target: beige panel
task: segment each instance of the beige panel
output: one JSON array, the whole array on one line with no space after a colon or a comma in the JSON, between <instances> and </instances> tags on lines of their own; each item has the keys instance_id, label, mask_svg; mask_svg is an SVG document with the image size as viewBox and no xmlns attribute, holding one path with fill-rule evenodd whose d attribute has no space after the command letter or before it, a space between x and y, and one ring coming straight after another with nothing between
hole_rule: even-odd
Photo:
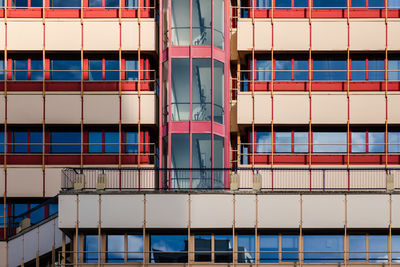
<instances>
[{"instance_id":1,"label":"beige panel","mask_svg":"<svg viewBox=\"0 0 400 267\"><path fill-rule=\"evenodd\" d=\"M28 168L19 167L15 168L7 168L7 193L8 197L43 197L43 172L41 168Z\"/></svg>"},{"instance_id":2,"label":"beige panel","mask_svg":"<svg viewBox=\"0 0 400 267\"><path fill-rule=\"evenodd\" d=\"M118 123L119 119L119 99L118 95L84 95L83 110L84 118L84 122L90 124L95 124Z\"/></svg>"},{"instance_id":3,"label":"beige panel","mask_svg":"<svg viewBox=\"0 0 400 267\"><path fill-rule=\"evenodd\" d=\"M0 94L0 124L3 124L5 119L5 99L4 94Z\"/></svg>"},{"instance_id":4,"label":"beige panel","mask_svg":"<svg viewBox=\"0 0 400 267\"><path fill-rule=\"evenodd\" d=\"M398 19L389 19L388 24L388 50L400 50L400 20Z\"/></svg>"},{"instance_id":5,"label":"beige panel","mask_svg":"<svg viewBox=\"0 0 400 267\"><path fill-rule=\"evenodd\" d=\"M220 194L216 195L206 194L193 194L190 199L191 211L190 209L191 227L194 228L232 228L233 224L233 195L224 195Z\"/></svg>"},{"instance_id":6,"label":"beige panel","mask_svg":"<svg viewBox=\"0 0 400 267\"><path fill-rule=\"evenodd\" d=\"M392 194L391 197L392 204L391 205L391 209L392 227L395 228L400 228L400 195L396 194Z\"/></svg>"},{"instance_id":7,"label":"beige panel","mask_svg":"<svg viewBox=\"0 0 400 267\"><path fill-rule=\"evenodd\" d=\"M388 122L391 123L400 123L400 94L389 94L388 97Z\"/></svg>"},{"instance_id":8,"label":"beige panel","mask_svg":"<svg viewBox=\"0 0 400 267\"><path fill-rule=\"evenodd\" d=\"M238 228L251 228L255 227L256 223L256 199L255 195L236 195L235 198L235 227Z\"/></svg>"},{"instance_id":9,"label":"beige panel","mask_svg":"<svg viewBox=\"0 0 400 267\"><path fill-rule=\"evenodd\" d=\"M139 116L138 112L139 110L138 95L136 94L122 95L121 111L122 123L129 123L134 124L138 123ZM141 114L141 123L146 124L156 124L156 97L154 92L147 93L141 94L141 103L140 108Z\"/></svg>"},{"instance_id":10,"label":"beige panel","mask_svg":"<svg viewBox=\"0 0 400 267\"><path fill-rule=\"evenodd\" d=\"M85 19L83 26L83 40L84 50L118 50L120 41L120 32L119 25L118 21L114 20L101 21L97 20Z\"/></svg>"},{"instance_id":11,"label":"beige panel","mask_svg":"<svg viewBox=\"0 0 400 267\"><path fill-rule=\"evenodd\" d=\"M43 24L41 19L23 19L25 20L17 19L7 19L7 49L10 50L30 50L28 51L38 50L42 51L43 47Z\"/></svg>"},{"instance_id":12,"label":"beige panel","mask_svg":"<svg viewBox=\"0 0 400 267\"><path fill-rule=\"evenodd\" d=\"M310 110L309 103L309 98L308 94L274 94L274 103L273 107L274 119L274 123L281 124L287 123L294 124L307 124L309 121L309 114ZM289 107L297 107L295 108L287 108Z\"/></svg>"},{"instance_id":13,"label":"beige panel","mask_svg":"<svg viewBox=\"0 0 400 267\"><path fill-rule=\"evenodd\" d=\"M139 38L138 39L139 33L138 28L138 24L137 20L123 20L121 26L121 33L122 31L121 42L122 40L121 46L122 50L138 50Z\"/></svg>"},{"instance_id":14,"label":"beige panel","mask_svg":"<svg viewBox=\"0 0 400 267\"><path fill-rule=\"evenodd\" d=\"M251 50L253 46L253 29L251 20L249 20L239 19L237 27L237 47L238 51L247 50Z\"/></svg>"},{"instance_id":15,"label":"beige panel","mask_svg":"<svg viewBox=\"0 0 400 267\"><path fill-rule=\"evenodd\" d=\"M46 50L61 51L76 51L81 49L82 35L81 33L82 29L81 25L80 20L68 19L69 20L55 19L46 19L45 30L46 31L45 38L45 42Z\"/></svg>"},{"instance_id":16,"label":"beige panel","mask_svg":"<svg viewBox=\"0 0 400 267\"><path fill-rule=\"evenodd\" d=\"M45 170L45 196L47 197L51 197L55 196L60 192L61 186L62 169L60 168L51 168L47 167Z\"/></svg>"},{"instance_id":17,"label":"beige panel","mask_svg":"<svg viewBox=\"0 0 400 267\"><path fill-rule=\"evenodd\" d=\"M7 242L5 241L1 242L0 243L0 267L7 267Z\"/></svg>"},{"instance_id":18,"label":"beige panel","mask_svg":"<svg viewBox=\"0 0 400 267\"><path fill-rule=\"evenodd\" d=\"M9 94L7 98L8 103L7 106L8 123L30 123L41 124L43 120L43 98L41 94L31 95L13 95Z\"/></svg>"},{"instance_id":19,"label":"beige panel","mask_svg":"<svg viewBox=\"0 0 400 267\"><path fill-rule=\"evenodd\" d=\"M347 50L347 44L348 34L347 21L343 19L337 20L326 19L322 20L312 20L312 29L311 33L312 37L312 50L328 50L330 51L335 50Z\"/></svg>"},{"instance_id":20,"label":"beige panel","mask_svg":"<svg viewBox=\"0 0 400 267\"><path fill-rule=\"evenodd\" d=\"M247 93L238 93L237 100L237 123L240 124L247 124L251 123L252 119L252 109L250 108L252 105L252 98L251 94Z\"/></svg>"},{"instance_id":21,"label":"beige panel","mask_svg":"<svg viewBox=\"0 0 400 267\"><path fill-rule=\"evenodd\" d=\"M159 194L149 194L146 198L146 227L151 228L187 228L189 224L188 222L189 218L189 210L188 206L189 202L189 195L184 195Z\"/></svg>"},{"instance_id":22,"label":"beige panel","mask_svg":"<svg viewBox=\"0 0 400 267\"><path fill-rule=\"evenodd\" d=\"M0 36L5 36L5 26L4 19L1 19L0 22ZM5 49L5 38L0 38L0 49L3 50Z\"/></svg>"},{"instance_id":23,"label":"beige panel","mask_svg":"<svg viewBox=\"0 0 400 267\"><path fill-rule=\"evenodd\" d=\"M254 121L256 124L260 124L271 123L272 111L271 104L272 100L271 99L271 95L268 93L258 93L255 95L254 112ZM252 113L252 106L250 103L250 105L246 107L246 112L250 112L251 115ZM243 112L243 110L239 111L237 112Z\"/></svg>"},{"instance_id":24,"label":"beige panel","mask_svg":"<svg viewBox=\"0 0 400 267\"><path fill-rule=\"evenodd\" d=\"M371 19L367 20L359 19L351 19L349 27L350 35L350 50L384 50L386 42L386 32L385 21L382 19Z\"/></svg>"},{"instance_id":25,"label":"beige panel","mask_svg":"<svg viewBox=\"0 0 400 267\"><path fill-rule=\"evenodd\" d=\"M81 95L61 95L59 94L55 95L51 95L47 94L45 101L45 115L46 123L63 124L80 124L81 118Z\"/></svg>"},{"instance_id":26,"label":"beige panel","mask_svg":"<svg viewBox=\"0 0 400 267\"><path fill-rule=\"evenodd\" d=\"M261 20L257 19L255 22L255 50L270 50L272 46L272 28L271 21L269 20Z\"/></svg>"},{"instance_id":27,"label":"beige panel","mask_svg":"<svg viewBox=\"0 0 400 267\"><path fill-rule=\"evenodd\" d=\"M308 20L304 19L275 19L274 22L274 50L308 50L310 42L310 29Z\"/></svg>"},{"instance_id":28,"label":"beige panel","mask_svg":"<svg viewBox=\"0 0 400 267\"><path fill-rule=\"evenodd\" d=\"M102 195L101 209L101 213L102 227L107 228L142 228L144 220L144 194L133 195L122 194L118 195ZM118 217L118 220L114 219Z\"/></svg>"},{"instance_id":29,"label":"beige panel","mask_svg":"<svg viewBox=\"0 0 400 267\"><path fill-rule=\"evenodd\" d=\"M383 94L350 94L350 123L378 123L383 124L385 123L386 111L385 95Z\"/></svg>"},{"instance_id":30,"label":"beige panel","mask_svg":"<svg viewBox=\"0 0 400 267\"><path fill-rule=\"evenodd\" d=\"M300 224L300 195L258 195L258 227L263 228L298 228Z\"/></svg>"},{"instance_id":31,"label":"beige panel","mask_svg":"<svg viewBox=\"0 0 400 267\"><path fill-rule=\"evenodd\" d=\"M122 123L138 124L139 114L139 108L138 95L136 94L131 94L127 95L122 95L121 104L121 117Z\"/></svg>"},{"instance_id":32,"label":"beige panel","mask_svg":"<svg viewBox=\"0 0 400 267\"><path fill-rule=\"evenodd\" d=\"M347 227L352 228L385 228L389 227L389 195L374 195L371 194L367 195L347 195Z\"/></svg>"},{"instance_id":33,"label":"beige panel","mask_svg":"<svg viewBox=\"0 0 400 267\"><path fill-rule=\"evenodd\" d=\"M149 19L147 20L141 19L141 50L146 51L154 51L157 49L157 45L156 40L157 40L156 35L157 31L156 30L156 24L154 20L155 19ZM129 34L132 35L132 33Z\"/></svg>"},{"instance_id":34,"label":"beige panel","mask_svg":"<svg viewBox=\"0 0 400 267\"><path fill-rule=\"evenodd\" d=\"M59 215L58 226L60 228L74 228L76 227L77 215L77 203L76 201L77 195L60 195L59 198L59 212L58 217Z\"/></svg>"},{"instance_id":35,"label":"beige panel","mask_svg":"<svg viewBox=\"0 0 400 267\"><path fill-rule=\"evenodd\" d=\"M4 168L0 168L0 195L3 195L5 190L4 191L5 187L5 177Z\"/></svg>"},{"instance_id":36,"label":"beige panel","mask_svg":"<svg viewBox=\"0 0 400 267\"><path fill-rule=\"evenodd\" d=\"M311 113L312 123L325 124L346 123L348 115L347 108L348 110L347 103L347 98L346 94L332 94L327 93L323 94L312 94L311 107Z\"/></svg>"},{"instance_id":37,"label":"beige panel","mask_svg":"<svg viewBox=\"0 0 400 267\"><path fill-rule=\"evenodd\" d=\"M97 194L93 195L85 195L81 194L80 196L79 194L79 200L78 215L79 227L84 228L97 228L97 227L99 223L99 197L101 197Z\"/></svg>"},{"instance_id":38,"label":"beige panel","mask_svg":"<svg viewBox=\"0 0 400 267\"><path fill-rule=\"evenodd\" d=\"M302 204L302 212L303 228L343 228L345 224L345 200L344 195L303 195Z\"/></svg>"}]
</instances>

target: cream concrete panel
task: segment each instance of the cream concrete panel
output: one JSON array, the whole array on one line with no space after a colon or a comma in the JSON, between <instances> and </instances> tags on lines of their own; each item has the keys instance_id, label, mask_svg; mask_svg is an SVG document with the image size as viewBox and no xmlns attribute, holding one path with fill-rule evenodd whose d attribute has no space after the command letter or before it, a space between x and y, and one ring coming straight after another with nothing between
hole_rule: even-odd
<instances>
[{"instance_id":1,"label":"cream concrete panel","mask_svg":"<svg viewBox=\"0 0 400 267\"><path fill-rule=\"evenodd\" d=\"M386 105L385 96L382 92L382 94L350 94L350 123L377 123L384 124L386 115Z\"/></svg>"},{"instance_id":2,"label":"cream concrete panel","mask_svg":"<svg viewBox=\"0 0 400 267\"><path fill-rule=\"evenodd\" d=\"M0 267L7 267L7 243L5 240L4 242L0 242Z\"/></svg>"},{"instance_id":3,"label":"cream concrete panel","mask_svg":"<svg viewBox=\"0 0 400 267\"><path fill-rule=\"evenodd\" d=\"M189 200L189 196L185 194L185 195L157 194L150 194L146 196L146 227L151 228L188 228L189 210L188 206Z\"/></svg>"},{"instance_id":4,"label":"cream concrete panel","mask_svg":"<svg viewBox=\"0 0 400 267\"><path fill-rule=\"evenodd\" d=\"M55 196L59 193L61 189L61 185L62 169L60 168L52 168L46 167L45 172L45 196L47 197L51 197Z\"/></svg>"},{"instance_id":5,"label":"cream concrete panel","mask_svg":"<svg viewBox=\"0 0 400 267\"><path fill-rule=\"evenodd\" d=\"M0 19L0 36L5 36L5 26L4 19ZM5 49L5 38L0 38L0 49L3 50Z\"/></svg>"},{"instance_id":6,"label":"cream concrete panel","mask_svg":"<svg viewBox=\"0 0 400 267\"><path fill-rule=\"evenodd\" d=\"M310 40L310 32L309 21L305 19L274 19L274 50L309 50Z\"/></svg>"},{"instance_id":7,"label":"cream concrete panel","mask_svg":"<svg viewBox=\"0 0 400 267\"><path fill-rule=\"evenodd\" d=\"M191 220L191 228L231 228L233 225L233 195L212 195L202 194L200 195L191 195L191 212L190 216Z\"/></svg>"},{"instance_id":8,"label":"cream concrete panel","mask_svg":"<svg viewBox=\"0 0 400 267\"><path fill-rule=\"evenodd\" d=\"M59 217L58 226L60 228L75 228L76 226L77 214L76 210L77 211L76 195L60 195L58 200L59 208L58 219Z\"/></svg>"},{"instance_id":9,"label":"cream concrete panel","mask_svg":"<svg viewBox=\"0 0 400 267\"><path fill-rule=\"evenodd\" d=\"M345 200L344 195L303 195L302 204L302 212L303 228L343 228L345 224Z\"/></svg>"},{"instance_id":10,"label":"cream concrete panel","mask_svg":"<svg viewBox=\"0 0 400 267\"><path fill-rule=\"evenodd\" d=\"M23 258L23 240L22 235L21 237L12 239L8 243L8 265L9 267L13 267L20 266L21 262L21 261Z\"/></svg>"},{"instance_id":11,"label":"cream concrete panel","mask_svg":"<svg viewBox=\"0 0 400 267\"><path fill-rule=\"evenodd\" d=\"M259 19L255 20L255 50L260 50L264 51L266 50L270 50L272 46L272 28L271 21L269 20L264 20Z\"/></svg>"},{"instance_id":12,"label":"cream concrete panel","mask_svg":"<svg viewBox=\"0 0 400 267\"><path fill-rule=\"evenodd\" d=\"M337 50L347 50L348 34L347 21L343 19L335 19L337 20L329 19L320 19L322 20L312 19L312 29L311 33L312 43L312 49L317 51L320 50L330 50L328 51Z\"/></svg>"},{"instance_id":13,"label":"cream concrete panel","mask_svg":"<svg viewBox=\"0 0 400 267\"><path fill-rule=\"evenodd\" d=\"M298 228L300 224L300 195L258 195L258 228Z\"/></svg>"},{"instance_id":14,"label":"cream concrete panel","mask_svg":"<svg viewBox=\"0 0 400 267\"><path fill-rule=\"evenodd\" d=\"M255 195L236 195L235 198L235 227L238 228L254 228L256 224L256 199Z\"/></svg>"},{"instance_id":15,"label":"cream concrete panel","mask_svg":"<svg viewBox=\"0 0 400 267\"><path fill-rule=\"evenodd\" d=\"M323 94L312 94L311 105L311 110L312 114L311 115L312 123L325 124L347 123L348 111L347 98L346 94L333 94L325 93Z\"/></svg>"},{"instance_id":16,"label":"cream concrete panel","mask_svg":"<svg viewBox=\"0 0 400 267\"><path fill-rule=\"evenodd\" d=\"M41 168L28 168L19 167L15 168L7 168L7 197L43 197L43 172Z\"/></svg>"},{"instance_id":17,"label":"cream concrete panel","mask_svg":"<svg viewBox=\"0 0 400 267\"><path fill-rule=\"evenodd\" d=\"M41 19L7 19L7 50L27 50L31 51L38 50L42 51L43 47L43 23Z\"/></svg>"},{"instance_id":18,"label":"cream concrete panel","mask_svg":"<svg viewBox=\"0 0 400 267\"><path fill-rule=\"evenodd\" d=\"M384 19L370 19L366 20L360 19L351 19L349 27L350 35L350 50L384 50L386 43L386 28Z\"/></svg>"},{"instance_id":19,"label":"cream concrete panel","mask_svg":"<svg viewBox=\"0 0 400 267\"><path fill-rule=\"evenodd\" d=\"M122 95L121 111L122 123L138 124L139 119L139 108L138 95L136 94ZM156 124L156 97L154 92L150 92L152 93L147 93L141 94L141 103L140 107L141 123L146 124Z\"/></svg>"},{"instance_id":20,"label":"cream concrete panel","mask_svg":"<svg viewBox=\"0 0 400 267\"><path fill-rule=\"evenodd\" d=\"M389 195L375 195L370 194L366 195L347 195L347 228L385 228L389 227Z\"/></svg>"},{"instance_id":21,"label":"cream concrete panel","mask_svg":"<svg viewBox=\"0 0 400 267\"><path fill-rule=\"evenodd\" d=\"M141 50L146 51L154 51L157 49L157 45L158 45L156 41L157 39L156 32L157 34L156 27L156 22L152 19L141 19ZM129 34L132 35L132 33Z\"/></svg>"},{"instance_id":22,"label":"cream concrete panel","mask_svg":"<svg viewBox=\"0 0 400 267\"><path fill-rule=\"evenodd\" d=\"M53 219L54 220L49 221L42 225L38 228L39 244L39 255L43 255L47 253L52 250L52 246L54 245L55 233L55 222L57 222Z\"/></svg>"},{"instance_id":23,"label":"cream concrete panel","mask_svg":"<svg viewBox=\"0 0 400 267\"><path fill-rule=\"evenodd\" d=\"M391 123L400 123L400 94L388 94L388 122Z\"/></svg>"},{"instance_id":24,"label":"cream concrete panel","mask_svg":"<svg viewBox=\"0 0 400 267\"><path fill-rule=\"evenodd\" d=\"M78 213L79 227L84 228L96 228L98 227L99 219L99 195L81 195L83 194L79 195L79 199L78 203L79 203Z\"/></svg>"},{"instance_id":25,"label":"cream concrete panel","mask_svg":"<svg viewBox=\"0 0 400 267\"><path fill-rule=\"evenodd\" d=\"M310 106L309 105L309 98L308 94L274 94L274 103L273 107L274 111L274 123L280 124L280 123L284 124L288 123L293 124L307 124L309 121ZM295 108L288 108L290 107L297 107Z\"/></svg>"},{"instance_id":26,"label":"cream concrete panel","mask_svg":"<svg viewBox=\"0 0 400 267\"><path fill-rule=\"evenodd\" d=\"M45 101L45 115L46 123L55 124L80 124L81 118L81 95L61 95L59 94L55 95L47 94Z\"/></svg>"},{"instance_id":27,"label":"cream concrete panel","mask_svg":"<svg viewBox=\"0 0 400 267\"><path fill-rule=\"evenodd\" d=\"M238 51L249 50L251 50L253 46L253 29L251 20L238 19L237 30L237 47Z\"/></svg>"},{"instance_id":28,"label":"cream concrete panel","mask_svg":"<svg viewBox=\"0 0 400 267\"><path fill-rule=\"evenodd\" d=\"M395 228L400 228L400 195L396 194L392 194L391 200L392 202L391 209L392 227Z\"/></svg>"},{"instance_id":29,"label":"cream concrete panel","mask_svg":"<svg viewBox=\"0 0 400 267\"><path fill-rule=\"evenodd\" d=\"M254 121L256 124L260 124L271 123L272 114L271 101L272 103L271 96L269 93L258 93L255 95L254 108ZM249 113L252 114L252 106L250 103L250 106L247 106L247 112L251 112ZM250 122L251 124L251 119Z\"/></svg>"},{"instance_id":30,"label":"cream concrete panel","mask_svg":"<svg viewBox=\"0 0 400 267\"><path fill-rule=\"evenodd\" d=\"M5 119L5 99L4 94L0 94L0 124L3 124Z\"/></svg>"},{"instance_id":31,"label":"cream concrete panel","mask_svg":"<svg viewBox=\"0 0 400 267\"><path fill-rule=\"evenodd\" d=\"M102 219L102 227L107 228L142 228L144 220L144 199L143 195L102 195L101 199ZM114 218L118 218L117 220Z\"/></svg>"},{"instance_id":32,"label":"cream concrete panel","mask_svg":"<svg viewBox=\"0 0 400 267\"><path fill-rule=\"evenodd\" d=\"M398 19L389 19L388 22L388 50L400 50L400 20Z\"/></svg>"},{"instance_id":33,"label":"cream concrete panel","mask_svg":"<svg viewBox=\"0 0 400 267\"><path fill-rule=\"evenodd\" d=\"M83 106L84 122L88 124L103 124L112 123L116 124L119 120L119 99L118 95L84 95Z\"/></svg>"},{"instance_id":34,"label":"cream concrete panel","mask_svg":"<svg viewBox=\"0 0 400 267\"><path fill-rule=\"evenodd\" d=\"M139 38L138 39L139 33L139 28L137 20L128 20L130 21L123 20L121 24L121 30L122 34L121 39L121 46L122 50L134 50L134 51L138 50Z\"/></svg>"},{"instance_id":35,"label":"cream concrete panel","mask_svg":"<svg viewBox=\"0 0 400 267\"><path fill-rule=\"evenodd\" d=\"M16 94L15 95L9 94L7 98L7 107L8 123L20 123L41 124L43 120L43 98L41 94L30 95L26 95Z\"/></svg>"},{"instance_id":36,"label":"cream concrete panel","mask_svg":"<svg viewBox=\"0 0 400 267\"><path fill-rule=\"evenodd\" d=\"M45 29L46 33L45 36L45 40L46 50L59 51L72 51L81 50L82 36L82 29L81 25L80 20L68 19L69 20L55 19L46 19Z\"/></svg>"},{"instance_id":37,"label":"cream concrete panel","mask_svg":"<svg viewBox=\"0 0 400 267\"><path fill-rule=\"evenodd\" d=\"M85 19L83 26L83 44L84 50L93 51L106 50L119 50L120 37L120 33L119 24L117 20L110 20L104 21L97 20Z\"/></svg>"},{"instance_id":38,"label":"cream concrete panel","mask_svg":"<svg viewBox=\"0 0 400 267\"><path fill-rule=\"evenodd\" d=\"M238 93L237 98L237 123L240 124L250 124L252 121L252 108L251 110L252 104L252 98L251 94L247 93Z\"/></svg>"},{"instance_id":39,"label":"cream concrete panel","mask_svg":"<svg viewBox=\"0 0 400 267\"><path fill-rule=\"evenodd\" d=\"M4 188L5 190L5 181L4 168L0 168L0 195L3 195L5 191Z\"/></svg>"},{"instance_id":40,"label":"cream concrete panel","mask_svg":"<svg viewBox=\"0 0 400 267\"><path fill-rule=\"evenodd\" d=\"M39 233L38 228L35 228L30 231L24 234L23 237L23 253L24 261L27 262L36 258L36 253L39 252Z\"/></svg>"}]
</instances>

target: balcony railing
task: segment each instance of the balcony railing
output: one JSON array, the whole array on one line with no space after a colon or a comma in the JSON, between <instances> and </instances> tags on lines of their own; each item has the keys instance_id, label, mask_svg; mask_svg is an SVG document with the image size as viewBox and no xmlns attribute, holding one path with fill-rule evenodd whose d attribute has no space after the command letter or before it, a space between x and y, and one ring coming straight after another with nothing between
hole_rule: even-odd
<instances>
[{"instance_id":1,"label":"balcony railing","mask_svg":"<svg viewBox=\"0 0 400 267\"><path fill-rule=\"evenodd\" d=\"M118 190L152 191L156 190L171 191L204 190L208 191L229 190L284 191L380 191L384 192L400 190L400 168L249 168L227 169L169 169L147 168L67 168L62 171L62 190Z\"/></svg>"}]
</instances>

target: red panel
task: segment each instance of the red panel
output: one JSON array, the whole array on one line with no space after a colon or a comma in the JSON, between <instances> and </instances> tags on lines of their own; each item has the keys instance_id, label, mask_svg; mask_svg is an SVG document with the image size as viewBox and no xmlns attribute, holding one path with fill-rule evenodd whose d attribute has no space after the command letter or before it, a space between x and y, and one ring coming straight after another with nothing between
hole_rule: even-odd
<instances>
[{"instance_id":1,"label":"red panel","mask_svg":"<svg viewBox=\"0 0 400 267\"><path fill-rule=\"evenodd\" d=\"M67 165L69 164L74 165L72 164L76 165L80 164L80 155L73 154L75 155L47 155L45 158L45 163L48 165Z\"/></svg>"},{"instance_id":2,"label":"red panel","mask_svg":"<svg viewBox=\"0 0 400 267\"><path fill-rule=\"evenodd\" d=\"M118 164L118 155L105 154L103 155L84 155L83 160L84 164Z\"/></svg>"},{"instance_id":3,"label":"red panel","mask_svg":"<svg viewBox=\"0 0 400 267\"><path fill-rule=\"evenodd\" d=\"M4 91L4 82L0 81L0 91Z\"/></svg>"},{"instance_id":4,"label":"red panel","mask_svg":"<svg viewBox=\"0 0 400 267\"><path fill-rule=\"evenodd\" d=\"M118 9L112 9L94 8L88 8L83 11L84 18L118 18Z\"/></svg>"},{"instance_id":5,"label":"red panel","mask_svg":"<svg viewBox=\"0 0 400 267\"><path fill-rule=\"evenodd\" d=\"M308 158L310 158L306 155L274 155L274 164L295 164L304 165L308 164Z\"/></svg>"},{"instance_id":6,"label":"red panel","mask_svg":"<svg viewBox=\"0 0 400 267\"><path fill-rule=\"evenodd\" d=\"M192 121L191 130L194 133L211 133L211 122L207 121Z\"/></svg>"},{"instance_id":7,"label":"red panel","mask_svg":"<svg viewBox=\"0 0 400 267\"><path fill-rule=\"evenodd\" d=\"M347 155L312 155L311 158L312 164L338 164L343 165L347 163Z\"/></svg>"},{"instance_id":8,"label":"red panel","mask_svg":"<svg viewBox=\"0 0 400 267\"><path fill-rule=\"evenodd\" d=\"M352 8L349 13L351 18L384 18L385 16L385 9L362 9ZM347 16L347 11L346 14Z\"/></svg>"},{"instance_id":9,"label":"red panel","mask_svg":"<svg viewBox=\"0 0 400 267\"><path fill-rule=\"evenodd\" d=\"M172 133L188 133L189 131L189 122L187 121L171 121L173 122L169 122L169 131Z\"/></svg>"},{"instance_id":10,"label":"red panel","mask_svg":"<svg viewBox=\"0 0 400 267\"><path fill-rule=\"evenodd\" d=\"M400 155L388 155L388 164L400 164Z\"/></svg>"},{"instance_id":11,"label":"red panel","mask_svg":"<svg viewBox=\"0 0 400 267\"><path fill-rule=\"evenodd\" d=\"M5 14L4 9L0 9L0 17L4 18Z\"/></svg>"},{"instance_id":12,"label":"red panel","mask_svg":"<svg viewBox=\"0 0 400 267\"><path fill-rule=\"evenodd\" d=\"M311 14L312 18L344 18L347 16L346 9L324 9L322 10L312 10ZM307 18L309 13L310 12L307 12Z\"/></svg>"},{"instance_id":13,"label":"red panel","mask_svg":"<svg viewBox=\"0 0 400 267\"><path fill-rule=\"evenodd\" d=\"M41 154L35 155L30 154L24 155L16 155L8 154L7 157L7 164L24 164L31 165L42 164L42 156Z\"/></svg>"},{"instance_id":14,"label":"red panel","mask_svg":"<svg viewBox=\"0 0 400 267\"><path fill-rule=\"evenodd\" d=\"M301 91L305 92L308 91L309 83L307 82L274 82L274 91Z\"/></svg>"},{"instance_id":15,"label":"red panel","mask_svg":"<svg viewBox=\"0 0 400 267\"><path fill-rule=\"evenodd\" d=\"M41 8L25 8L23 9L8 9L7 12L7 17L12 18L42 18L42 13L43 9Z\"/></svg>"},{"instance_id":16,"label":"red panel","mask_svg":"<svg viewBox=\"0 0 400 267\"><path fill-rule=\"evenodd\" d=\"M123 155L121 158L122 164L138 164L138 155L136 155L132 154L134 155ZM145 155L141 155L140 158L141 165L142 164L150 164L149 156Z\"/></svg>"},{"instance_id":17,"label":"red panel","mask_svg":"<svg viewBox=\"0 0 400 267\"><path fill-rule=\"evenodd\" d=\"M46 81L45 87L46 89L46 91L81 91L81 83L79 82L60 82Z\"/></svg>"},{"instance_id":18,"label":"red panel","mask_svg":"<svg viewBox=\"0 0 400 267\"><path fill-rule=\"evenodd\" d=\"M181 47L173 46L169 48L168 47L168 52L170 57L189 57L189 47Z\"/></svg>"},{"instance_id":19,"label":"red panel","mask_svg":"<svg viewBox=\"0 0 400 267\"><path fill-rule=\"evenodd\" d=\"M80 9L54 9L46 8L46 18L80 18Z\"/></svg>"},{"instance_id":20,"label":"red panel","mask_svg":"<svg viewBox=\"0 0 400 267\"><path fill-rule=\"evenodd\" d=\"M274 10L274 18L306 18L307 16L308 10L306 9L287 9L285 10Z\"/></svg>"},{"instance_id":21,"label":"red panel","mask_svg":"<svg viewBox=\"0 0 400 267\"><path fill-rule=\"evenodd\" d=\"M138 82L123 81L121 85L122 89L122 91L137 91L138 89ZM140 87L141 91L154 91L153 84L149 82L140 82Z\"/></svg>"},{"instance_id":22,"label":"red panel","mask_svg":"<svg viewBox=\"0 0 400 267\"><path fill-rule=\"evenodd\" d=\"M43 89L43 82L41 81L24 82L18 81L11 81L7 82L7 90L10 91L42 91Z\"/></svg>"},{"instance_id":23,"label":"red panel","mask_svg":"<svg viewBox=\"0 0 400 267\"><path fill-rule=\"evenodd\" d=\"M354 155L350 155L350 164L381 164L379 165L385 164L385 155L356 155L352 154Z\"/></svg>"},{"instance_id":24,"label":"red panel","mask_svg":"<svg viewBox=\"0 0 400 267\"><path fill-rule=\"evenodd\" d=\"M119 90L119 86L118 82L99 81L93 82L89 81L85 81L83 85L84 85L84 91L117 91Z\"/></svg>"}]
</instances>

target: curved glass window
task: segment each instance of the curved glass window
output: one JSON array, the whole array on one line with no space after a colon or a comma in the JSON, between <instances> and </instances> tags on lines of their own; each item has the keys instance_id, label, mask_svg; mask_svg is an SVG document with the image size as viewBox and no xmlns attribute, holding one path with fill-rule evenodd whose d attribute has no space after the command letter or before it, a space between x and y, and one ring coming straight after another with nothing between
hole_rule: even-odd
<instances>
[{"instance_id":1,"label":"curved glass window","mask_svg":"<svg viewBox=\"0 0 400 267\"><path fill-rule=\"evenodd\" d=\"M210 121L211 119L211 63L211 59L193 59L192 88L192 102L193 100L192 107L192 119L196 121Z\"/></svg>"},{"instance_id":2,"label":"curved glass window","mask_svg":"<svg viewBox=\"0 0 400 267\"><path fill-rule=\"evenodd\" d=\"M190 117L190 91L189 87L190 83L190 74L189 59L173 58L171 64L172 71L171 78L171 121L188 121Z\"/></svg>"},{"instance_id":3,"label":"curved glass window","mask_svg":"<svg viewBox=\"0 0 400 267\"><path fill-rule=\"evenodd\" d=\"M202 46L200 45L211 46L211 32L212 22L211 13L212 9L210 0L193 0L192 21L192 44L196 46Z\"/></svg>"},{"instance_id":4,"label":"curved glass window","mask_svg":"<svg viewBox=\"0 0 400 267\"><path fill-rule=\"evenodd\" d=\"M171 46L189 46L190 40L190 21L189 17L190 13L190 1L184 0L172 0L171 3Z\"/></svg>"}]
</instances>

